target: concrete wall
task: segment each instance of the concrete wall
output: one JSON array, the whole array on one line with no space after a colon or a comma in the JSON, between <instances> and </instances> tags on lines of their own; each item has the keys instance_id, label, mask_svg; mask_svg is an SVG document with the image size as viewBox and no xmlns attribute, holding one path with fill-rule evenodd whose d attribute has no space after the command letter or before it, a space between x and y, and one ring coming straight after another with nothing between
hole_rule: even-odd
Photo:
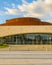
<instances>
[{"instance_id":1,"label":"concrete wall","mask_svg":"<svg viewBox=\"0 0 52 65\"><path fill-rule=\"evenodd\" d=\"M52 33L52 25L46 25L42 26L0 26L0 37L11 35L17 34L30 33Z\"/></svg>"}]
</instances>

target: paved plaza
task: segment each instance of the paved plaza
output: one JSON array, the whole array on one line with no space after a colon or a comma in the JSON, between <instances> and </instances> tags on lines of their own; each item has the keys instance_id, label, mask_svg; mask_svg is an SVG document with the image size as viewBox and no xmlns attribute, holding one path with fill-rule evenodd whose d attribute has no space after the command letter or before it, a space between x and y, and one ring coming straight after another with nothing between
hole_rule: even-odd
<instances>
[{"instance_id":1,"label":"paved plaza","mask_svg":"<svg viewBox=\"0 0 52 65\"><path fill-rule=\"evenodd\" d=\"M0 51L0 65L52 65L52 51Z\"/></svg>"}]
</instances>

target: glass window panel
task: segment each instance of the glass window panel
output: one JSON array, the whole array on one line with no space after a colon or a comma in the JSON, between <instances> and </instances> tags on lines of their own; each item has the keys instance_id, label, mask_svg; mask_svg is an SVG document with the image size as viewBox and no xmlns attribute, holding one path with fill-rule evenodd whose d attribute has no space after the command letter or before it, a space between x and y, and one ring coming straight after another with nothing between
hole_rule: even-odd
<instances>
[{"instance_id":1,"label":"glass window panel","mask_svg":"<svg viewBox=\"0 0 52 65\"><path fill-rule=\"evenodd\" d=\"M35 33L31 34L27 33L28 34L21 34L9 36L5 37L6 41L7 42L14 43L14 42L18 44L52 44L52 34L33 34ZM51 39L50 40L50 38L51 38Z\"/></svg>"}]
</instances>

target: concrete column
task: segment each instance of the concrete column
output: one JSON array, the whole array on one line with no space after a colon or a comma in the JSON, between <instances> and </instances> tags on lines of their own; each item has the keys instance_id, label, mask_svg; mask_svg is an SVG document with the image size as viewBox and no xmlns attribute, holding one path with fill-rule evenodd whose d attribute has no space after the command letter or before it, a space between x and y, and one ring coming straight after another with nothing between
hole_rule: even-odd
<instances>
[{"instance_id":1,"label":"concrete column","mask_svg":"<svg viewBox=\"0 0 52 65\"><path fill-rule=\"evenodd\" d=\"M42 39L40 42L42 46L42 41L43 43Z\"/></svg>"},{"instance_id":2,"label":"concrete column","mask_svg":"<svg viewBox=\"0 0 52 65\"><path fill-rule=\"evenodd\" d=\"M16 46L17 44L17 35L16 37Z\"/></svg>"},{"instance_id":3,"label":"concrete column","mask_svg":"<svg viewBox=\"0 0 52 65\"><path fill-rule=\"evenodd\" d=\"M25 44L23 34L22 37L23 44Z\"/></svg>"}]
</instances>

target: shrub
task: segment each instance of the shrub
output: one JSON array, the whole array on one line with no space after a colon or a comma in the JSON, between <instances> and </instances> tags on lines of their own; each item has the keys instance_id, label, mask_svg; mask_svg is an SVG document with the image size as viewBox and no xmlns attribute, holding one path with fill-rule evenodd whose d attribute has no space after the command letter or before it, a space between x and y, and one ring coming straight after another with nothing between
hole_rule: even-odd
<instances>
[{"instance_id":1,"label":"shrub","mask_svg":"<svg viewBox=\"0 0 52 65\"><path fill-rule=\"evenodd\" d=\"M0 43L0 46L3 46L3 43Z\"/></svg>"},{"instance_id":2,"label":"shrub","mask_svg":"<svg viewBox=\"0 0 52 65\"><path fill-rule=\"evenodd\" d=\"M3 44L4 46L8 46L8 44Z\"/></svg>"}]
</instances>

